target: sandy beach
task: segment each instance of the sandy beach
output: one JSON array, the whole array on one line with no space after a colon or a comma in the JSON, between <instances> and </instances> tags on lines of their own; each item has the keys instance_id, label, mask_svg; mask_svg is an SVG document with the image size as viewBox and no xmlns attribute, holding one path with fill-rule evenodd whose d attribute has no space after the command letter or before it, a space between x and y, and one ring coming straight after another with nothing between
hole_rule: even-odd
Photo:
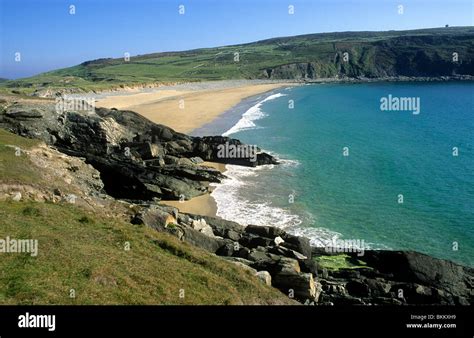
<instances>
[{"instance_id":1,"label":"sandy beach","mask_svg":"<svg viewBox=\"0 0 474 338\"><path fill-rule=\"evenodd\" d=\"M213 121L218 116L239 103L246 98L273 90L277 88L291 86L295 83L263 83L259 81L222 81L213 83L189 84L161 88L150 92L136 91L120 94L105 95L96 101L97 107L115 108L125 110L132 110L157 123L166 125L180 132L189 133L198 128ZM176 207L182 212L212 216L216 216L217 206L215 201L209 193L186 201L160 201L164 204ZM224 164L206 162L205 164L216 168L222 172L226 171Z\"/></svg>"},{"instance_id":2,"label":"sandy beach","mask_svg":"<svg viewBox=\"0 0 474 338\"><path fill-rule=\"evenodd\" d=\"M285 87L292 84L284 83L259 83L254 84L245 82L244 84L237 82L233 87L224 81L222 86L213 86L210 90L206 85L193 87L185 85L166 88L150 92L128 93L121 95L113 95L98 99L96 103L98 107L114 108L134 111L156 123L163 124L168 126L179 132L188 133L212 121L221 114L237 104L243 99L281 87Z\"/></svg>"},{"instance_id":3,"label":"sandy beach","mask_svg":"<svg viewBox=\"0 0 474 338\"><path fill-rule=\"evenodd\" d=\"M189 201L161 200L160 203L178 208L181 212L188 213L196 214L215 217L217 212L217 204L213 198L210 194L206 194L193 198ZM209 166L219 170L220 172L224 173L226 169L225 164L212 162L204 162L203 165Z\"/></svg>"}]
</instances>

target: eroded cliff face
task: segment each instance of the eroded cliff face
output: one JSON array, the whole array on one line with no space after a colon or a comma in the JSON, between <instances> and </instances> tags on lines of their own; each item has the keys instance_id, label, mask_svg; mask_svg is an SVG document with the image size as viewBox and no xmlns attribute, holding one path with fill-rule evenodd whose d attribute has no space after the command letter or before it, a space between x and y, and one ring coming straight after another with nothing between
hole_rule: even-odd
<instances>
[{"instance_id":1,"label":"eroded cliff face","mask_svg":"<svg viewBox=\"0 0 474 338\"><path fill-rule=\"evenodd\" d=\"M305 52L305 46L280 47L296 55L304 55L304 57L294 57L300 61L266 68L262 70L262 77L270 79L277 79L312 80L324 78L376 78L399 77L419 77L432 78L444 76L474 76L474 47L469 36L452 37L446 36L408 36L367 43L335 43L313 55ZM459 48L460 43L463 47Z\"/></svg>"}]
</instances>

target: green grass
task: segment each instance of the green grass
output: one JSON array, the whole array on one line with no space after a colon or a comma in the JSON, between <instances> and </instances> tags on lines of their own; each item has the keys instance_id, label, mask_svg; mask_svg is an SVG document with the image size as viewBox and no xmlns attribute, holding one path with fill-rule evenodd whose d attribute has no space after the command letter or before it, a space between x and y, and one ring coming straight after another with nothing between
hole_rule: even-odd
<instances>
[{"instance_id":1,"label":"green grass","mask_svg":"<svg viewBox=\"0 0 474 338\"><path fill-rule=\"evenodd\" d=\"M19 202L0 200L0 239L38 239L38 255L34 257L27 253L0 253L0 304L251 304L292 303L289 299L277 290L267 286L248 272L214 255L180 241L170 235L158 232L148 227L133 225L121 219L106 218L99 213L92 213L72 204L25 201ZM36 141L25 139L0 129L0 183L33 184L48 188L51 182L41 181L41 177L26 155L16 156L14 149L5 146L9 144L25 149L37 145ZM184 298L180 297L180 291L184 289ZM71 299L71 289L76 294Z\"/></svg>"},{"instance_id":2,"label":"green grass","mask_svg":"<svg viewBox=\"0 0 474 338\"><path fill-rule=\"evenodd\" d=\"M40 174L37 169L30 162L23 151L31 148L39 143L40 141L19 137L2 129L0 129L0 182L7 183L15 183L32 184L37 183L40 178Z\"/></svg>"},{"instance_id":3,"label":"green grass","mask_svg":"<svg viewBox=\"0 0 474 338\"><path fill-rule=\"evenodd\" d=\"M0 202L0 216L2 220L0 238L38 239L38 256L34 257L26 253L0 253L0 304L224 304L289 302L282 293L266 286L248 273L219 258L179 241L175 238L143 226L134 226L118 220L114 221L89 214L73 205L30 202ZM71 288L75 293L75 298L70 297ZM184 298L180 298L180 290L184 290Z\"/></svg>"},{"instance_id":4,"label":"green grass","mask_svg":"<svg viewBox=\"0 0 474 338\"><path fill-rule=\"evenodd\" d=\"M367 264L361 260L353 259L348 255L342 254L337 255L327 256L319 256L314 258L314 259L320 268L324 268L330 270L350 269L367 268Z\"/></svg>"},{"instance_id":5,"label":"green grass","mask_svg":"<svg viewBox=\"0 0 474 338\"><path fill-rule=\"evenodd\" d=\"M452 51L458 52L466 66L460 70L468 73L472 71L472 58L474 54L474 29L470 27L452 27L420 30L377 32L350 32L315 34L273 39L238 45L201 49L179 52L157 53L131 57L127 63L123 58L93 60L73 67L52 71L28 78L1 82L0 93L15 90L28 95L42 89L78 88L85 91L100 90L128 85L161 82L179 82L236 79L258 79L265 78L265 70L288 64L314 62L318 76L323 77L335 76L343 68L351 76L363 75L376 77L395 67L398 72L411 71L410 63L420 51L429 59L435 60L439 57L445 60L451 60ZM349 52L351 56L349 63L335 62L335 56L344 52ZM441 67L435 63L427 72L433 72ZM239 53L239 62L234 62L234 53ZM407 63L396 68L397 63L401 60ZM411 64L415 68L421 66Z\"/></svg>"}]
</instances>

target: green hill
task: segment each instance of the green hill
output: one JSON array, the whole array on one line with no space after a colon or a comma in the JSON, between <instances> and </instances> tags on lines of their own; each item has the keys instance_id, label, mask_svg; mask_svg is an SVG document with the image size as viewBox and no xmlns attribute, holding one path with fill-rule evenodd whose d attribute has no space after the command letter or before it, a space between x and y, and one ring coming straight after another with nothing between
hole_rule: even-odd
<instances>
[{"instance_id":1,"label":"green hill","mask_svg":"<svg viewBox=\"0 0 474 338\"><path fill-rule=\"evenodd\" d=\"M49 72L28 78L9 81L3 84L9 90L19 89L26 93L54 88L78 88L84 90L96 90L127 85L157 82L178 82L235 79L314 79L332 77L360 77L377 78L391 76L422 76L431 77L455 75L474 75L474 27L451 27L403 31L371 32L348 32L313 34L290 37L275 38L246 44L177 52L156 53L131 57L127 62L124 58L114 59L103 59L88 61L76 66ZM453 53L457 53L459 60L453 60Z\"/></svg>"},{"instance_id":2,"label":"green hill","mask_svg":"<svg viewBox=\"0 0 474 338\"><path fill-rule=\"evenodd\" d=\"M296 304L278 290L267 286L249 272L225 260L181 241L170 235L158 232L146 226L133 225L117 217L106 216L106 211L94 212L82 206L63 202L40 202L26 197L26 192L19 202L7 197L9 190L35 191L56 190L67 191L73 184L59 185L62 180L57 177L47 179L48 175L57 175L54 166L54 157L47 147L41 148L38 141L23 138L0 129L0 240L13 239L36 239L38 243L38 256L32 256L28 253L0 253L0 304ZM37 150L38 159L42 164L47 158L48 165L39 169L28 153ZM61 161L69 162L73 159L60 154Z\"/></svg>"}]
</instances>

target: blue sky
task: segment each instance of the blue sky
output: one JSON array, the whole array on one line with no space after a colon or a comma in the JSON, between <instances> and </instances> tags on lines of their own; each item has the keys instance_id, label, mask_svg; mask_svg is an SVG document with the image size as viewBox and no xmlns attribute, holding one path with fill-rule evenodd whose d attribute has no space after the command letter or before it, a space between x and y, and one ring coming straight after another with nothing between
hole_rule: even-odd
<instances>
[{"instance_id":1,"label":"blue sky","mask_svg":"<svg viewBox=\"0 0 474 338\"><path fill-rule=\"evenodd\" d=\"M13 78L25 77L46 71L75 65L87 60L105 57L122 57L125 52L135 55L163 51L180 50L234 44L281 36L334 31L391 30L438 27L448 24L452 26L462 26L473 25L474 7L472 0L318 0L146 0L0 0L0 77ZM401 3L404 7L404 15L398 15L397 8ZM185 5L185 15L178 14L179 5ZM293 5L295 10L293 15L288 14L288 5ZM16 52L21 52L21 62L15 62ZM69 14L70 5L75 5L75 15Z\"/></svg>"}]
</instances>

